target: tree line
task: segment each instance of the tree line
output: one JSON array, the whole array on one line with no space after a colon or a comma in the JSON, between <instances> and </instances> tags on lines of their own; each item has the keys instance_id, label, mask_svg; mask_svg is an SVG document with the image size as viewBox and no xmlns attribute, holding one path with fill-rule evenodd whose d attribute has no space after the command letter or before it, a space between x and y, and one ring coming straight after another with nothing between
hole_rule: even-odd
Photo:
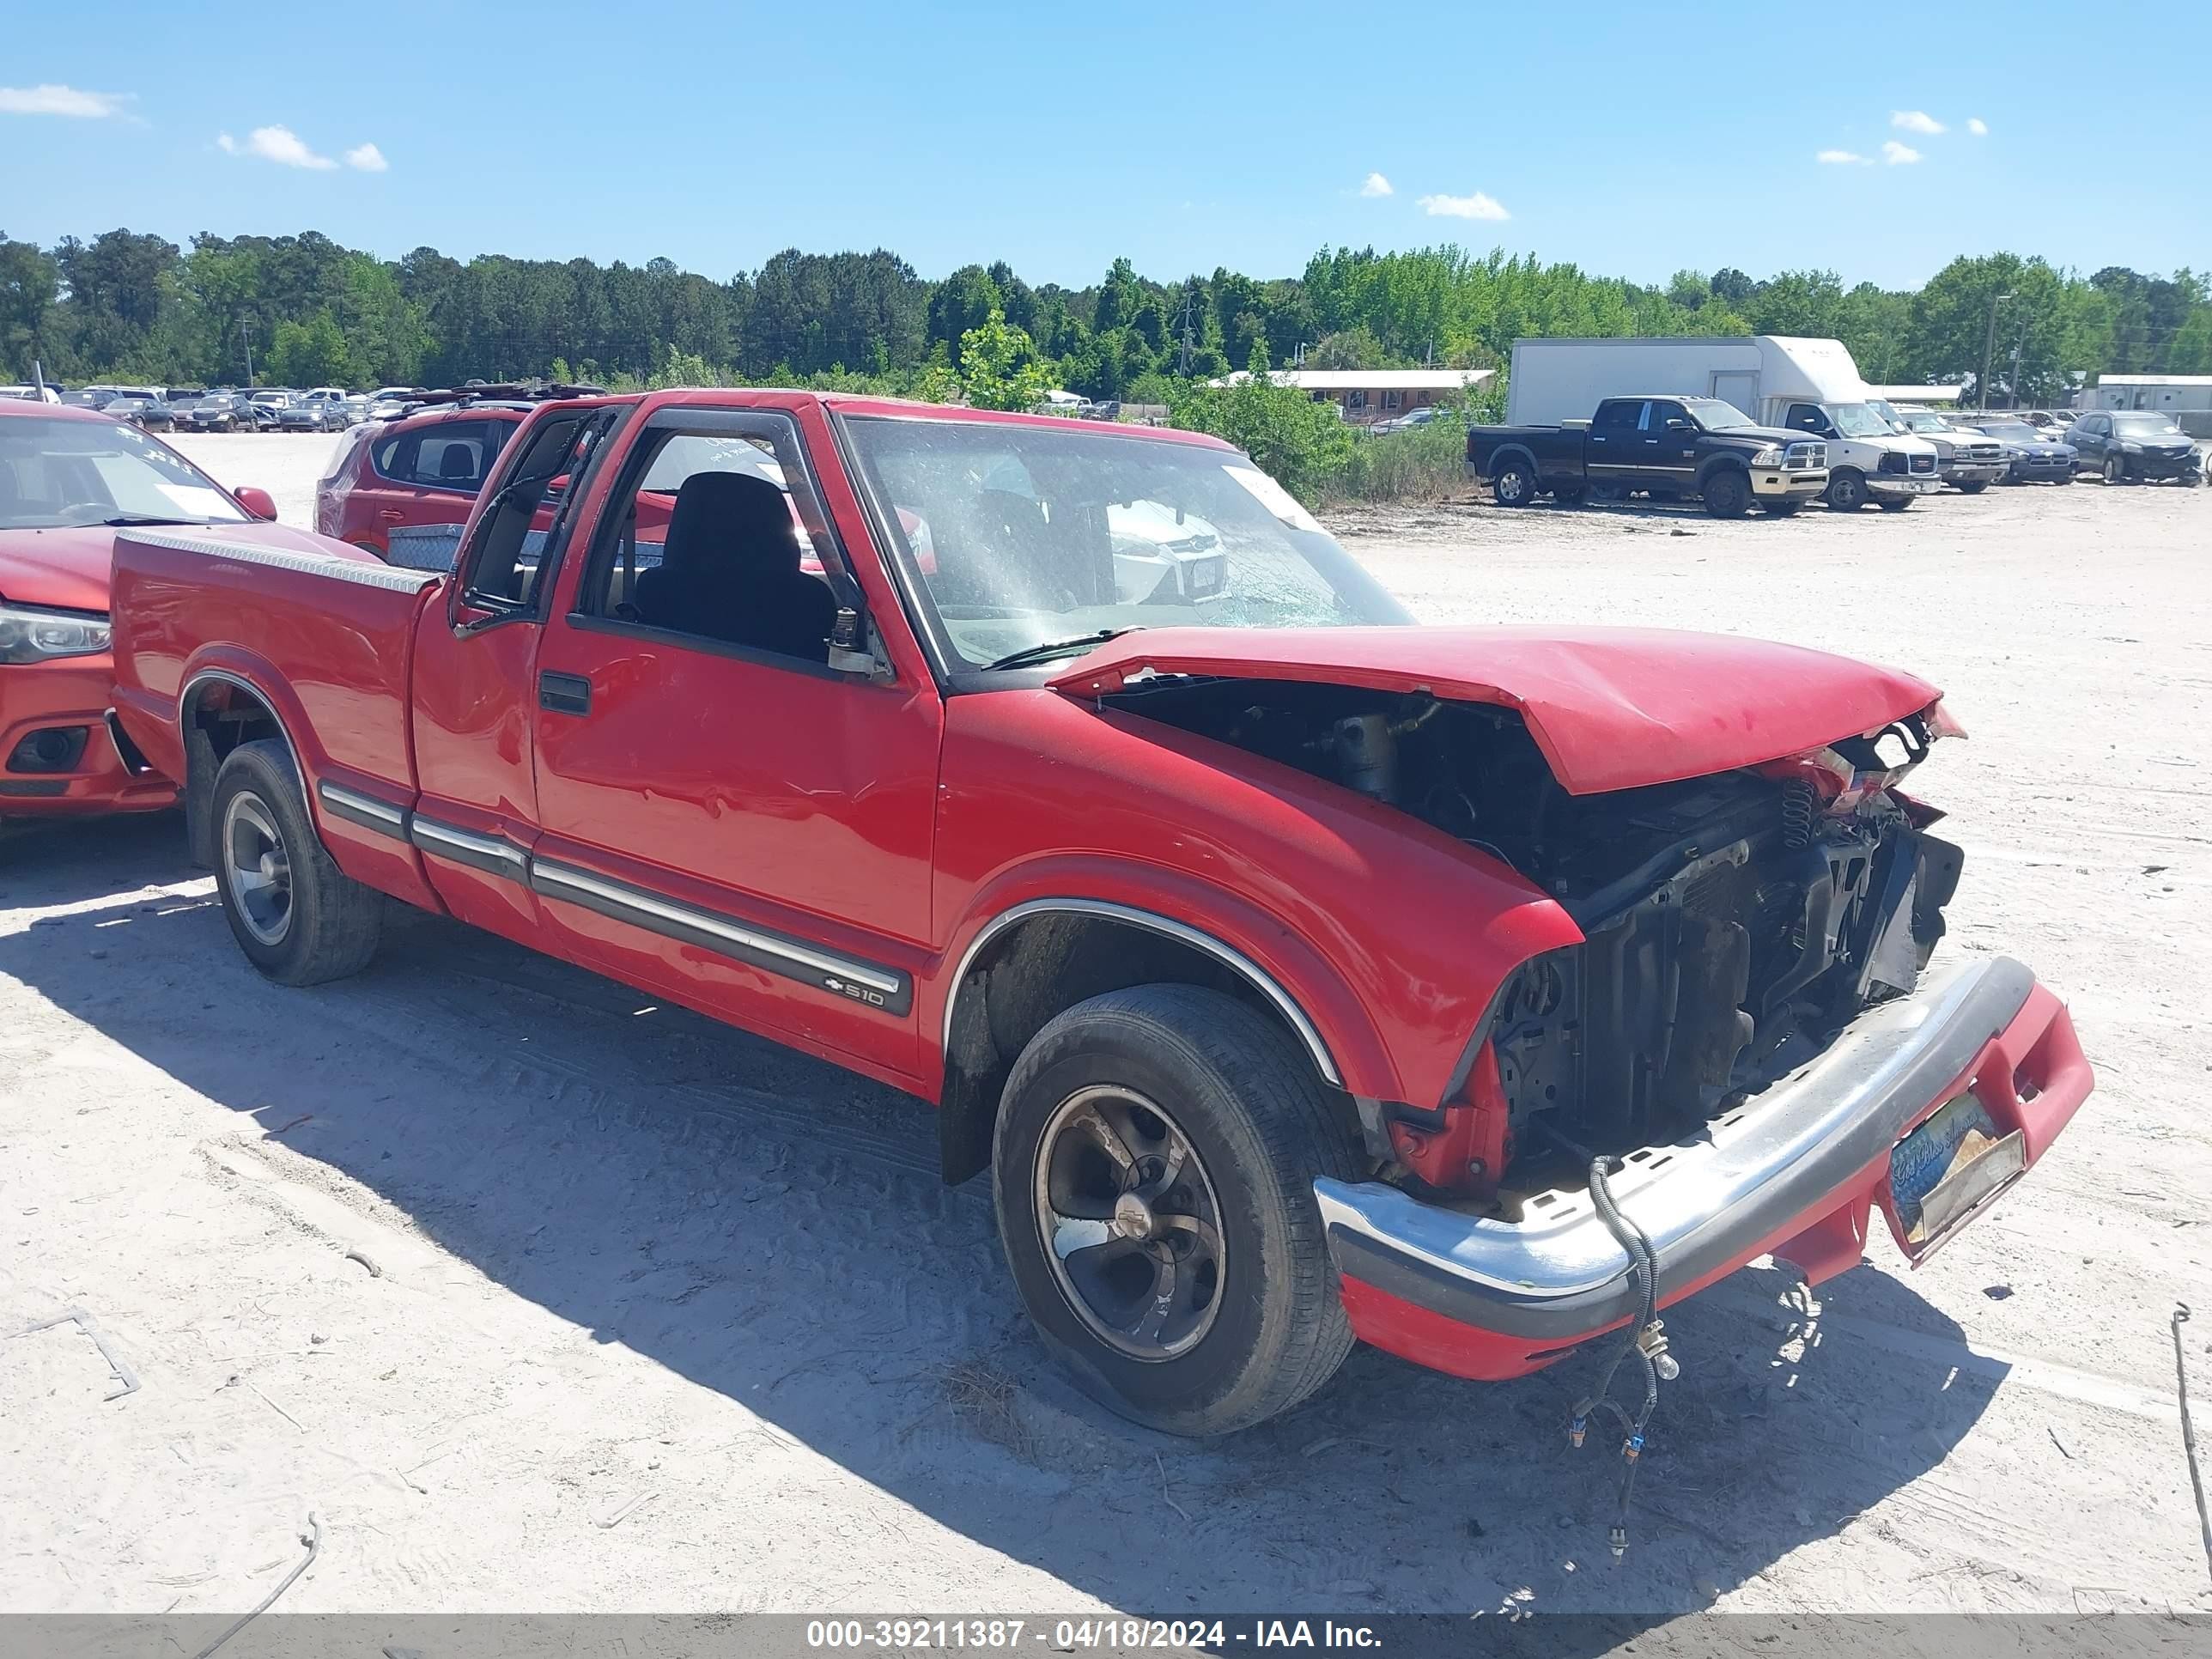
<instances>
[{"instance_id":1,"label":"tree line","mask_svg":"<svg viewBox=\"0 0 2212 1659\"><path fill-rule=\"evenodd\" d=\"M1164 283L1141 276L1124 258L1083 289L1025 282L1005 263L967 265L934 282L887 250L820 254L790 249L721 282L672 264L452 258L428 246L387 261L311 232L283 237L198 235L184 248L157 235L119 229L46 246L0 235L0 378L27 379L34 361L64 383L246 384L271 384L426 385L550 376L618 386L702 382L847 386L942 396L969 389L964 346L975 335L983 363L1007 396L1053 384L1098 398L1170 404L1191 380L1300 361L1317 367L1503 367L1516 338L1538 335L1790 334L1839 337L1875 383L1973 382L1988 360L1995 396L2043 404L2096 372L2212 373L2212 283L2185 267L2165 277L2112 265L2087 276L2012 252L1959 257L1917 290L1849 286L1832 270L1679 272L1663 286L1591 275L1575 265L1446 246L1404 252L1323 249L1295 277L1257 278L1224 269Z\"/></svg>"}]
</instances>

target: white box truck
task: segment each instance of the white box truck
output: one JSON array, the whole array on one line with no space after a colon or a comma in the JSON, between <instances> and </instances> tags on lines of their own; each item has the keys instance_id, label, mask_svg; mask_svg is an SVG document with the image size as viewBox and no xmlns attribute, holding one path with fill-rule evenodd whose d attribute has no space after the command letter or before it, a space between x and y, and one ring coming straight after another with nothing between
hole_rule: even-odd
<instances>
[{"instance_id":1,"label":"white box truck","mask_svg":"<svg viewBox=\"0 0 2212 1659\"><path fill-rule=\"evenodd\" d=\"M1588 420L1601 399L1634 395L1709 398L1728 403L1762 426L1813 434L1826 441L1829 479L1825 498L1832 507L1854 511L1871 501L1895 511L1942 488L1939 452L1925 440L1897 434L1891 422L1869 404L1874 395L1844 344L1833 339L1751 336L1525 339L1515 343L1509 389L1508 423L1515 427Z\"/></svg>"}]
</instances>

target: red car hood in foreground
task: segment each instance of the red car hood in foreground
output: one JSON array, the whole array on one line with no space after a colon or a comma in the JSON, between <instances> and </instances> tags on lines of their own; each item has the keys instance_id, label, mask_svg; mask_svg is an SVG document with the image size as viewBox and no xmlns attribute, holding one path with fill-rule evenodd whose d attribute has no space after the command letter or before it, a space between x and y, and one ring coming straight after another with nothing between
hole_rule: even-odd
<instances>
[{"instance_id":1,"label":"red car hood in foreground","mask_svg":"<svg viewBox=\"0 0 2212 1659\"><path fill-rule=\"evenodd\" d=\"M108 608L114 529L99 527L0 530L0 597L19 604L58 609L106 612Z\"/></svg>"},{"instance_id":2,"label":"red car hood in foreground","mask_svg":"<svg viewBox=\"0 0 2212 1659\"><path fill-rule=\"evenodd\" d=\"M1577 795L1652 785L1761 763L1876 730L1937 702L1939 690L1915 677L1818 651L1750 639L1675 630L1597 628L1560 631L1506 627L1355 627L1271 629L1161 629L1127 633L1075 661L1049 684L1074 696L1113 690L1139 672L1334 684L1516 708L1562 786Z\"/></svg>"}]
</instances>

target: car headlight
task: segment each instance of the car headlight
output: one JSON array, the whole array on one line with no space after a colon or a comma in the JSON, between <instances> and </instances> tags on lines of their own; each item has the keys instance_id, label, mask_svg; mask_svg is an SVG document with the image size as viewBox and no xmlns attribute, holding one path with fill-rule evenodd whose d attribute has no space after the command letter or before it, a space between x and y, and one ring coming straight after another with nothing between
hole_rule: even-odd
<instances>
[{"instance_id":1,"label":"car headlight","mask_svg":"<svg viewBox=\"0 0 2212 1659\"><path fill-rule=\"evenodd\" d=\"M95 614L43 610L0 604L0 664L22 664L103 653L111 647L111 627L107 617Z\"/></svg>"},{"instance_id":2,"label":"car headlight","mask_svg":"<svg viewBox=\"0 0 2212 1659\"><path fill-rule=\"evenodd\" d=\"M1769 447L1755 453L1751 458L1751 465L1759 467L1778 467L1784 463L1784 453L1781 447Z\"/></svg>"},{"instance_id":3,"label":"car headlight","mask_svg":"<svg viewBox=\"0 0 2212 1659\"><path fill-rule=\"evenodd\" d=\"M2142 446L2138 443L2130 441L2123 443L2120 447L2123 453L2130 454L2138 454L2142 453Z\"/></svg>"}]
</instances>

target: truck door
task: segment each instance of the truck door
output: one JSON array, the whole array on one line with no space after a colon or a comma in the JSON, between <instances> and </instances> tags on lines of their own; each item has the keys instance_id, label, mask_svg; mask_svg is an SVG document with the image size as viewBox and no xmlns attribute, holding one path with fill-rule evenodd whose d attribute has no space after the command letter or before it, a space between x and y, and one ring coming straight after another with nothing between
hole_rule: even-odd
<instances>
[{"instance_id":1,"label":"truck door","mask_svg":"<svg viewBox=\"0 0 2212 1659\"><path fill-rule=\"evenodd\" d=\"M1585 440L1585 471L1590 483L1613 486L1625 489L1640 487L1638 477L1642 434L1640 428L1646 407L1644 399L1620 398L1601 402Z\"/></svg>"},{"instance_id":2,"label":"truck door","mask_svg":"<svg viewBox=\"0 0 2212 1659\"><path fill-rule=\"evenodd\" d=\"M1646 430L1643 433L1644 465L1650 481L1663 487L1686 489L1692 483L1697 468L1696 441L1698 430L1681 403L1655 399L1648 406Z\"/></svg>"},{"instance_id":3,"label":"truck door","mask_svg":"<svg viewBox=\"0 0 2212 1659\"><path fill-rule=\"evenodd\" d=\"M536 781L540 834L532 878L552 921L605 970L726 1020L896 1079L916 1073L914 973L928 955L930 872L941 713L935 685L830 664L840 603L832 580L850 584L848 550L823 510L814 462L830 442L824 424L810 448L799 423L814 410L672 404L656 408L629 439L586 547L574 549L537 665Z\"/></svg>"},{"instance_id":4,"label":"truck door","mask_svg":"<svg viewBox=\"0 0 2212 1659\"><path fill-rule=\"evenodd\" d=\"M528 854L539 833L532 749L538 659L552 581L583 490L567 489L550 531L534 524L554 481L587 468L591 453L617 416L617 410L599 404L547 410L510 451L467 535L445 605L428 607L417 623L411 679L411 726L418 794L408 832L440 896L456 917L534 945L544 945L543 913L528 884Z\"/></svg>"}]
</instances>

